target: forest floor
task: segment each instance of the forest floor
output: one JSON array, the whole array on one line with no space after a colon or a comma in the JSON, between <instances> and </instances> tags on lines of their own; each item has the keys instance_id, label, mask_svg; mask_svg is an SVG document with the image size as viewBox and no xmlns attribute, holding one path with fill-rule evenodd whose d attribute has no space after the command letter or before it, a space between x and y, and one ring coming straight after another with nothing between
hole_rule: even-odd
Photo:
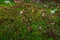
<instances>
[{"instance_id":1,"label":"forest floor","mask_svg":"<svg viewBox=\"0 0 60 40\"><path fill-rule=\"evenodd\" d=\"M60 6L48 5L43 4L29 3L25 3L21 4L16 4L13 6L4 6L0 5L0 39L3 40L60 40Z\"/></svg>"}]
</instances>

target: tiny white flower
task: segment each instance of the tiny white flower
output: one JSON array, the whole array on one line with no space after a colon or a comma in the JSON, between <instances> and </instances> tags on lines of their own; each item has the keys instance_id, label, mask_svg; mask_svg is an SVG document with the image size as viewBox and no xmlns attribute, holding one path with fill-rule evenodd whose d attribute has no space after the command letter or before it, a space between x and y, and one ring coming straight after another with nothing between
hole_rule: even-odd
<instances>
[{"instance_id":1,"label":"tiny white flower","mask_svg":"<svg viewBox=\"0 0 60 40\"><path fill-rule=\"evenodd\" d=\"M23 10L19 12L21 13L19 14L23 14L24 10Z\"/></svg>"},{"instance_id":2,"label":"tiny white flower","mask_svg":"<svg viewBox=\"0 0 60 40\"><path fill-rule=\"evenodd\" d=\"M53 14L58 10L56 9L54 10L50 10L51 14Z\"/></svg>"},{"instance_id":3,"label":"tiny white flower","mask_svg":"<svg viewBox=\"0 0 60 40\"><path fill-rule=\"evenodd\" d=\"M52 22L53 23L49 23L52 25L56 24Z\"/></svg>"},{"instance_id":4,"label":"tiny white flower","mask_svg":"<svg viewBox=\"0 0 60 40\"><path fill-rule=\"evenodd\" d=\"M50 10L52 15L54 12L55 14L55 10Z\"/></svg>"},{"instance_id":5,"label":"tiny white flower","mask_svg":"<svg viewBox=\"0 0 60 40\"><path fill-rule=\"evenodd\" d=\"M36 1L37 4L39 1Z\"/></svg>"},{"instance_id":6,"label":"tiny white flower","mask_svg":"<svg viewBox=\"0 0 60 40\"><path fill-rule=\"evenodd\" d=\"M40 29L42 29L41 25L39 28Z\"/></svg>"},{"instance_id":7,"label":"tiny white flower","mask_svg":"<svg viewBox=\"0 0 60 40\"><path fill-rule=\"evenodd\" d=\"M46 13L42 13L42 16L46 15L44 14Z\"/></svg>"},{"instance_id":8,"label":"tiny white flower","mask_svg":"<svg viewBox=\"0 0 60 40\"><path fill-rule=\"evenodd\" d=\"M44 4L44 5L42 6L47 7L49 6Z\"/></svg>"},{"instance_id":9,"label":"tiny white flower","mask_svg":"<svg viewBox=\"0 0 60 40\"><path fill-rule=\"evenodd\" d=\"M24 12L22 11L19 13L22 14Z\"/></svg>"},{"instance_id":10,"label":"tiny white flower","mask_svg":"<svg viewBox=\"0 0 60 40\"><path fill-rule=\"evenodd\" d=\"M28 19L31 21L33 19Z\"/></svg>"},{"instance_id":11,"label":"tiny white flower","mask_svg":"<svg viewBox=\"0 0 60 40\"><path fill-rule=\"evenodd\" d=\"M3 1L7 4L10 4L10 1Z\"/></svg>"}]
</instances>

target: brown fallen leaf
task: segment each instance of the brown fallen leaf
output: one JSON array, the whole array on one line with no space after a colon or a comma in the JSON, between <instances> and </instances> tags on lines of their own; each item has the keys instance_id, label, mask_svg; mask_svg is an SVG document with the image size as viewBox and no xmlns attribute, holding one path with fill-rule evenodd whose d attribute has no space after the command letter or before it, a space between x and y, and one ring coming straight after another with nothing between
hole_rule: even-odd
<instances>
[{"instance_id":1,"label":"brown fallen leaf","mask_svg":"<svg viewBox=\"0 0 60 40\"><path fill-rule=\"evenodd\" d=\"M31 30L31 27L29 26L26 28L29 30Z\"/></svg>"}]
</instances>

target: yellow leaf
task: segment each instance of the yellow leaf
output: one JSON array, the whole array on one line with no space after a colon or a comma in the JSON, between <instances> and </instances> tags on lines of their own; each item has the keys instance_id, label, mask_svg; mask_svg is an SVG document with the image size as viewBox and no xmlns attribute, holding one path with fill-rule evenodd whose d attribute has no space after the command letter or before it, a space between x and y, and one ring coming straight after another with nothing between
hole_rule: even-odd
<instances>
[{"instance_id":1,"label":"yellow leaf","mask_svg":"<svg viewBox=\"0 0 60 40\"><path fill-rule=\"evenodd\" d=\"M32 13L33 12L36 10L32 9Z\"/></svg>"}]
</instances>

